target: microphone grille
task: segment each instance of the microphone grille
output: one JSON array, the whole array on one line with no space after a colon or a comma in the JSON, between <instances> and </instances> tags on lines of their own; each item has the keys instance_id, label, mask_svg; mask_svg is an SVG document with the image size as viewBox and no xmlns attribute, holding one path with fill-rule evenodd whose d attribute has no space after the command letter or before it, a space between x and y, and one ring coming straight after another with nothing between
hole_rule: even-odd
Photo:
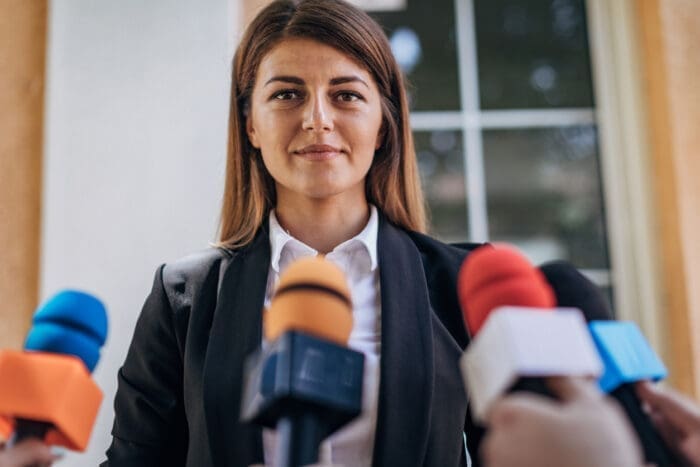
<instances>
[{"instance_id":1,"label":"microphone grille","mask_svg":"<svg viewBox=\"0 0 700 467\"><path fill-rule=\"evenodd\" d=\"M308 333L341 344L347 343L353 324L351 294L344 274L339 267L321 256L300 259L291 264L281 276L269 309L265 312L263 322L266 339L275 340L283 333L294 330Z\"/></svg>"},{"instance_id":2,"label":"microphone grille","mask_svg":"<svg viewBox=\"0 0 700 467\"><path fill-rule=\"evenodd\" d=\"M108 324L105 307L99 299L87 293L74 290L64 290L55 295L42 304L35 313L32 322L32 326L25 341L24 350L30 350L72 355L82 359L89 371L93 370L99 360L100 350L106 340Z\"/></svg>"},{"instance_id":3,"label":"microphone grille","mask_svg":"<svg viewBox=\"0 0 700 467\"><path fill-rule=\"evenodd\" d=\"M523 254L513 247L503 244L482 246L471 253L461 267L458 278L458 293L466 325L472 337L476 334L494 309L503 306L518 306L538 308L550 308L555 306L554 294L540 271L535 268Z\"/></svg>"},{"instance_id":4,"label":"microphone grille","mask_svg":"<svg viewBox=\"0 0 700 467\"><path fill-rule=\"evenodd\" d=\"M540 269L554 291L558 306L565 307L572 307L580 309L587 321L602 321L614 319L610 305L598 286L592 282L571 264L565 261L554 261L543 264Z\"/></svg>"}]
</instances>

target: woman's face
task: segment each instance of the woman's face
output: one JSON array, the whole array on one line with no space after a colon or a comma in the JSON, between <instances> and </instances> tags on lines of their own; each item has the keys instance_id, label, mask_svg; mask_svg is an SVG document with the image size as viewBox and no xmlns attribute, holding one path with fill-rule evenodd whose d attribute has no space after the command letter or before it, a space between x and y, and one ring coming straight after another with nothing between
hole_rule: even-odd
<instances>
[{"instance_id":1,"label":"woman's face","mask_svg":"<svg viewBox=\"0 0 700 467\"><path fill-rule=\"evenodd\" d=\"M380 130L382 122L380 95L375 82L368 72L351 58L336 49L313 40L296 38L281 41L264 57L259 66L251 100L251 111L246 122L247 133L253 146L260 149L264 163L276 183L278 202L297 196L316 199L329 198L341 195L347 200L365 202L364 181L376 150L381 144Z\"/></svg>"}]
</instances>

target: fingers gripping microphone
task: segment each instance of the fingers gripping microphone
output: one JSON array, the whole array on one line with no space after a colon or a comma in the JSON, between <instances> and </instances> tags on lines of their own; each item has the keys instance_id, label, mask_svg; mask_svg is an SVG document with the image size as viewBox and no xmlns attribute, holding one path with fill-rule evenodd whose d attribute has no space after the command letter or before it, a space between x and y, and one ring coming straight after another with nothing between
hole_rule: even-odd
<instances>
[{"instance_id":1,"label":"fingers gripping microphone","mask_svg":"<svg viewBox=\"0 0 700 467\"><path fill-rule=\"evenodd\" d=\"M318 463L318 448L325 438L358 416L361 412L364 354L346 348L353 322L350 292L342 271L329 261L318 257L302 259L290 265L281 277L270 306L264 315L264 330L266 338L272 345L248 358L246 369L246 380L241 412L242 419L268 428L277 428L277 465L294 467Z\"/></svg>"},{"instance_id":2,"label":"fingers gripping microphone","mask_svg":"<svg viewBox=\"0 0 700 467\"><path fill-rule=\"evenodd\" d=\"M74 450L85 451L102 398L102 393L90 377L90 373L98 362L100 350L105 341L107 332L107 320L105 308L99 300L88 294L76 291L63 291L48 300L35 313L32 326L25 341L24 351L5 350L0 352L0 418L4 419L4 426L15 432L10 442L15 443L30 437L38 438L49 444L59 445Z\"/></svg>"},{"instance_id":3,"label":"fingers gripping microphone","mask_svg":"<svg viewBox=\"0 0 700 467\"><path fill-rule=\"evenodd\" d=\"M643 380L657 380L665 378L667 374L666 368L633 322L613 321L613 316L606 301L597 286L588 280L571 264L561 261L545 263L540 269L556 293L557 300L560 306L570 306L579 308L588 322L589 330L604 364L604 371L599 383L601 389L615 399L622 407L635 430L643 448L646 462L657 466L684 465L683 461L674 454L659 435L647 414L642 409L642 405L633 386L635 382Z\"/></svg>"},{"instance_id":4,"label":"fingers gripping microphone","mask_svg":"<svg viewBox=\"0 0 700 467\"><path fill-rule=\"evenodd\" d=\"M544 376L579 376L594 377L600 374L602 366L579 310L569 309L554 309L555 297L541 272L532 266L526 258L514 248L503 245L487 245L472 252L461 268L458 279L458 294L467 327L473 339L460 362L465 383L469 391L474 417L483 420L491 404L507 391L522 390L552 396L544 383Z\"/></svg>"}]
</instances>

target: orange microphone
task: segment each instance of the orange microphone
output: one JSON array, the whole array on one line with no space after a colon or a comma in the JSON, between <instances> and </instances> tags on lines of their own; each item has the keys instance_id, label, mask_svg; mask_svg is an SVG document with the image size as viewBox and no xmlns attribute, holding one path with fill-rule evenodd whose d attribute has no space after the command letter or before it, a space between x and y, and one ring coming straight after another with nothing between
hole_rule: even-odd
<instances>
[{"instance_id":1,"label":"orange microphone","mask_svg":"<svg viewBox=\"0 0 700 467\"><path fill-rule=\"evenodd\" d=\"M353 325L352 306L349 289L343 272L334 264L321 257L307 257L299 260L290 265L281 276L269 308L264 315L264 328L265 336L268 341L274 341L287 331L297 331L313 335L346 346Z\"/></svg>"},{"instance_id":2,"label":"orange microphone","mask_svg":"<svg viewBox=\"0 0 700 467\"><path fill-rule=\"evenodd\" d=\"M334 264L320 257L301 259L290 265L281 276L270 306L264 315L264 334L271 345L249 357L246 366L245 387L241 412L242 420L278 430L276 459L278 466L304 466L318 463L318 448L324 439L358 416L361 411L364 355L346 347L353 323L350 291L342 271Z\"/></svg>"},{"instance_id":3,"label":"orange microphone","mask_svg":"<svg viewBox=\"0 0 700 467\"><path fill-rule=\"evenodd\" d=\"M104 307L98 299L83 292L63 291L50 299L39 308L33 317L33 326L28 334L23 351L0 350L0 433L13 444L30 437L38 438L48 444L62 446L72 450L85 451L102 398L102 392L89 375L99 359L99 351L105 340L107 331L107 319Z\"/></svg>"}]
</instances>

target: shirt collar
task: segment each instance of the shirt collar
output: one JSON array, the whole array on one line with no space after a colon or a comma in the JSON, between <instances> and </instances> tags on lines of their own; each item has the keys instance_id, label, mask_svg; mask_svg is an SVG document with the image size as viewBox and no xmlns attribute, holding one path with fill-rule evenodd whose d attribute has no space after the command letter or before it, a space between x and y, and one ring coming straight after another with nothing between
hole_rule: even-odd
<instances>
[{"instance_id":1,"label":"shirt collar","mask_svg":"<svg viewBox=\"0 0 700 467\"><path fill-rule=\"evenodd\" d=\"M269 232L271 247L271 265L274 271L280 273L280 262L283 252L289 252L294 259L306 256L313 256L319 254L316 250L293 237L281 227L273 209L270 214L269 219ZM347 249L358 242L363 245L367 252L370 260L370 270L374 271L378 266L377 253L378 219L378 213L376 207L370 204L370 217L367 224L361 232L354 237L342 243L334 248L333 253Z\"/></svg>"}]
</instances>

